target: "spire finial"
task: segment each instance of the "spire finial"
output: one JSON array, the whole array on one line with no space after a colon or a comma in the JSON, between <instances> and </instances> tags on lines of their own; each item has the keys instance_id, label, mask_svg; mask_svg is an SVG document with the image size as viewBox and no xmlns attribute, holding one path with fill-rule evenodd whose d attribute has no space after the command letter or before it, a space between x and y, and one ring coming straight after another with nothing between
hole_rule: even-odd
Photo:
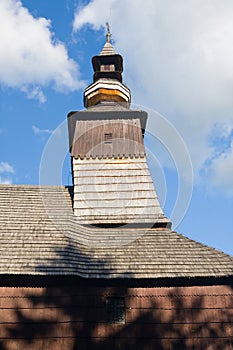
<instances>
[{"instance_id":1,"label":"spire finial","mask_svg":"<svg viewBox=\"0 0 233 350\"><path fill-rule=\"evenodd\" d=\"M109 44L111 39L110 27L108 22L106 22L106 27L107 31L106 36L106 40Z\"/></svg>"}]
</instances>

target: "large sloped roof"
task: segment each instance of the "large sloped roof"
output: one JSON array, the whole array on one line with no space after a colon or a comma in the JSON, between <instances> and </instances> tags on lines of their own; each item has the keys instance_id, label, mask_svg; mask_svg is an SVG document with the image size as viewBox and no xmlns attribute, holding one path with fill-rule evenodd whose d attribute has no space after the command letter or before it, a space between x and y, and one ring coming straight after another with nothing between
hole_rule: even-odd
<instances>
[{"instance_id":1,"label":"large sloped roof","mask_svg":"<svg viewBox=\"0 0 233 350\"><path fill-rule=\"evenodd\" d=\"M0 274L61 275L75 275L88 278L147 278L210 277L233 276L233 257L189 239L167 228L154 229L132 228L125 226L118 228L97 228L81 226L72 211L72 202L68 188L59 186L0 185Z\"/></svg>"}]
</instances>

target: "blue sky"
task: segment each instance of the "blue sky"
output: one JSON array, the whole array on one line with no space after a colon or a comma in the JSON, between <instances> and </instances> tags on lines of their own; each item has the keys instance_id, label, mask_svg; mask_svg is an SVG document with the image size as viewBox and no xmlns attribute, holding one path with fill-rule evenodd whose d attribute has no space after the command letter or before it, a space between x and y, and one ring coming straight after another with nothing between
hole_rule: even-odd
<instances>
[{"instance_id":1,"label":"blue sky","mask_svg":"<svg viewBox=\"0 0 233 350\"><path fill-rule=\"evenodd\" d=\"M175 225L181 221L176 230L189 237L233 255L233 66L233 50L232 46L233 30L233 5L231 0L208 0L204 2L200 0L161 0L133 1L105 0L84 1L62 0L52 1L30 0L0 0L0 21L1 25L0 42L0 183L35 184L40 182L41 159L47 143L55 132L66 146L67 135L57 130L60 123L64 127L68 111L83 109L83 89L92 82L91 57L99 53L105 41L104 26L106 21L110 22L114 48L124 57L124 83L132 90L132 107L146 109L149 113L148 131L145 139L148 152L148 159L155 185L166 215L174 219ZM71 184L68 153L65 152L62 173L62 184ZM59 182L54 176L54 185ZM53 153L59 152L59 146Z\"/></svg>"}]
</instances>

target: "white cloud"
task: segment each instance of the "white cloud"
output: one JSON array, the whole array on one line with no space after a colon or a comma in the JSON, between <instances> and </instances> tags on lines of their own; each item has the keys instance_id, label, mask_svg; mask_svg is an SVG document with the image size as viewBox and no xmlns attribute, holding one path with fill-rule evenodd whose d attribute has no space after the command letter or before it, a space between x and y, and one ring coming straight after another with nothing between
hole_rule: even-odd
<instances>
[{"instance_id":1,"label":"white cloud","mask_svg":"<svg viewBox=\"0 0 233 350\"><path fill-rule=\"evenodd\" d=\"M8 178L4 178L0 176L0 184L12 184L12 180Z\"/></svg>"},{"instance_id":2,"label":"white cloud","mask_svg":"<svg viewBox=\"0 0 233 350\"><path fill-rule=\"evenodd\" d=\"M39 135L52 134L53 130L47 129L41 129L33 125L32 124L32 129L35 135Z\"/></svg>"},{"instance_id":3,"label":"white cloud","mask_svg":"<svg viewBox=\"0 0 233 350\"><path fill-rule=\"evenodd\" d=\"M233 196L233 175L232 177L233 171L233 124L230 128L230 125L223 125L222 128L218 128L214 131L213 144L213 148L215 145L215 150L213 153L213 158L209 161L210 165L208 169L208 175L211 180L211 185L212 189L216 190L220 189L228 196ZM222 145L221 150L217 147L220 141Z\"/></svg>"},{"instance_id":4,"label":"white cloud","mask_svg":"<svg viewBox=\"0 0 233 350\"><path fill-rule=\"evenodd\" d=\"M0 184L11 184L12 182L12 181L9 177L4 175L7 174L14 174L15 172L14 167L7 162L1 161L0 164L0 174L5 174L2 176L0 175Z\"/></svg>"},{"instance_id":5,"label":"white cloud","mask_svg":"<svg viewBox=\"0 0 233 350\"><path fill-rule=\"evenodd\" d=\"M42 17L36 18L32 16L19 0L0 0L0 20L2 29L0 33L0 84L13 88L18 88L25 92L29 98L37 98L41 102L45 102L45 96L40 88L50 85L55 89L62 92L69 91L73 91L83 86L83 82L80 79L78 66L73 60L69 58L66 48L64 44L55 39L54 35L51 30L51 25L50 21Z\"/></svg>"},{"instance_id":6,"label":"white cloud","mask_svg":"<svg viewBox=\"0 0 233 350\"><path fill-rule=\"evenodd\" d=\"M60 135L61 137L61 130L58 128L54 130L50 129L41 129L34 125L32 125L32 129L35 135L40 136L43 141L46 135L48 135L54 134L55 135L59 137Z\"/></svg>"},{"instance_id":7,"label":"white cloud","mask_svg":"<svg viewBox=\"0 0 233 350\"><path fill-rule=\"evenodd\" d=\"M2 162L4 161L0 162L0 173L11 173L13 174L15 172L14 167L7 162Z\"/></svg>"},{"instance_id":8,"label":"white cloud","mask_svg":"<svg viewBox=\"0 0 233 350\"><path fill-rule=\"evenodd\" d=\"M231 196L233 195L233 175L232 177L233 171L233 142L232 140L231 146L229 150L223 153L218 157L212 161L211 171L213 172L211 174L212 178L212 185L223 190L226 195Z\"/></svg>"},{"instance_id":9,"label":"white cloud","mask_svg":"<svg viewBox=\"0 0 233 350\"><path fill-rule=\"evenodd\" d=\"M93 26L93 28L98 29L102 26L104 25L104 23L108 21L108 14L113 7L113 6L117 4L117 0L108 0L108 3L104 0L100 0L96 1L92 1L86 6L78 6L75 16L73 24L73 28L75 32L76 31L86 24L89 24ZM121 9L123 4L119 4L119 1L118 3ZM115 6L114 8L114 12L116 10Z\"/></svg>"},{"instance_id":10,"label":"white cloud","mask_svg":"<svg viewBox=\"0 0 233 350\"><path fill-rule=\"evenodd\" d=\"M33 87L35 88L24 86L21 88L22 91L26 93L26 94L29 99L37 99L40 103L44 103L46 102L46 98L42 90L39 86Z\"/></svg>"},{"instance_id":11,"label":"white cloud","mask_svg":"<svg viewBox=\"0 0 233 350\"><path fill-rule=\"evenodd\" d=\"M214 187L225 181L227 186L231 186L227 178L222 176L221 171L216 169L218 160L218 169L229 166L230 158L230 153L226 153L225 144L210 145L209 140L215 124L221 130L223 125L233 124L233 48L232 44L233 32L233 4L231 0L225 0L221 3L217 0L179 0L175 1L169 0L126 0L122 2L115 0L93 0L87 6L77 9L73 25L74 31L80 30L85 24L90 24L95 29L99 29L106 21L110 22L115 42L116 51L120 52L124 58L125 73L124 73L125 83L131 88L133 101L146 105L159 111L173 123L186 142L191 156L196 177L204 165L213 169L211 180ZM206 183L211 179L205 178ZM225 154L221 158L218 154Z\"/></svg>"}]
</instances>

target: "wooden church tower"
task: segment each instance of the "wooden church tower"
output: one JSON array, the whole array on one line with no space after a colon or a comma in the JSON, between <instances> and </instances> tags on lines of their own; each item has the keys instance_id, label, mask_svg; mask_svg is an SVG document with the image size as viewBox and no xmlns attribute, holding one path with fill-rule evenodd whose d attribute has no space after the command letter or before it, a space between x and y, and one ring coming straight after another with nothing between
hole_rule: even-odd
<instances>
[{"instance_id":1,"label":"wooden church tower","mask_svg":"<svg viewBox=\"0 0 233 350\"><path fill-rule=\"evenodd\" d=\"M94 78L92 84L85 89L84 96L85 110L68 113L69 138L73 176L73 186L9 185L0 185L0 350L132 350L233 350L233 257L190 239L172 230L169 220L165 217L159 204L148 168L143 140L147 118L146 111L130 110L130 91L122 82L123 61L120 55L116 54L110 42L110 34L108 30L106 43L99 55L93 57Z\"/></svg>"},{"instance_id":2,"label":"wooden church tower","mask_svg":"<svg viewBox=\"0 0 233 350\"><path fill-rule=\"evenodd\" d=\"M115 52L110 42L110 34L108 30L106 43L99 55L92 58L92 63L94 71L93 83L84 90L84 103L86 110L69 114L68 119L74 186L74 213L83 224L105 225L139 225L147 227L159 226L164 227L169 226L169 221L164 215L159 204L147 163L143 138L147 120L147 112L130 109L130 90L122 82L123 60L121 56Z\"/></svg>"}]
</instances>

